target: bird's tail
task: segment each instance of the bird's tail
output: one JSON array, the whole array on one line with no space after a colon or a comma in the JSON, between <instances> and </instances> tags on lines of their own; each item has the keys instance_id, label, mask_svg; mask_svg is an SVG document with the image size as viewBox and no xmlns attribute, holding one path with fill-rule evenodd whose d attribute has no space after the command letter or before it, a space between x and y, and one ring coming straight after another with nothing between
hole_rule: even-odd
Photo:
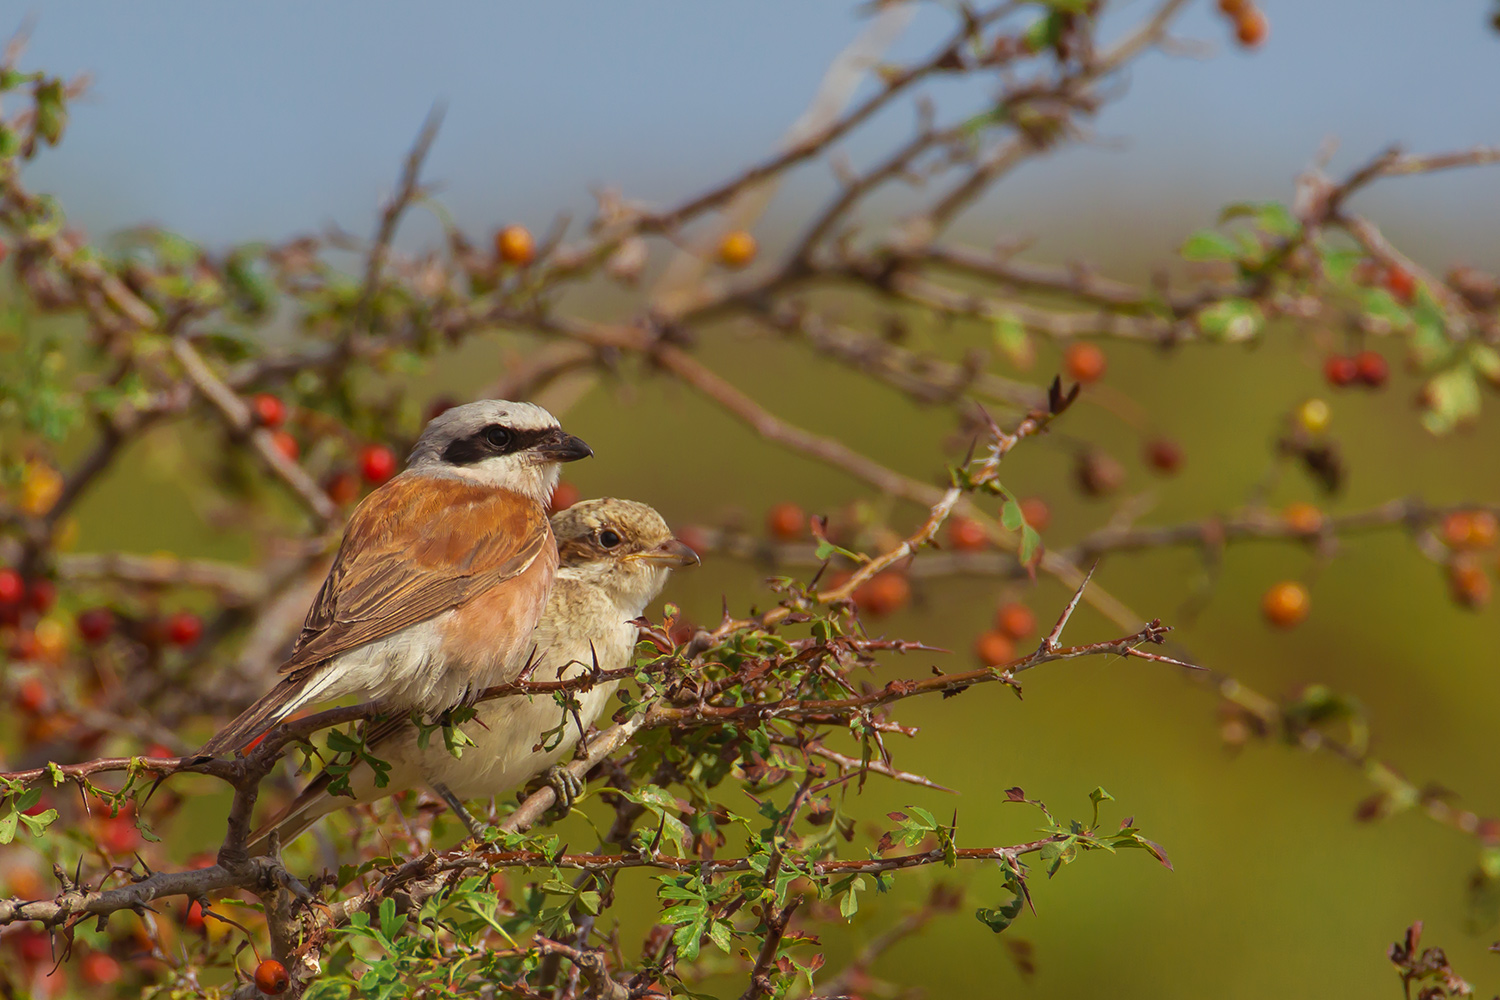
<instances>
[{"instance_id":1,"label":"bird's tail","mask_svg":"<svg viewBox=\"0 0 1500 1000\"><path fill-rule=\"evenodd\" d=\"M326 791L330 778L325 771L315 779L299 794L295 800L272 817L250 837L246 848L250 856L254 857L268 853L272 834L278 834L280 846L288 845L321 818L352 802L346 799L341 801Z\"/></svg>"},{"instance_id":2,"label":"bird's tail","mask_svg":"<svg viewBox=\"0 0 1500 1000\"><path fill-rule=\"evenodd\" d=\"M288 716L308 704L320 699L333 677L333 671L325 669L320 675L284 678L268 693L248 708L204 744L198 751L198 755L217 756L245 749Z\"/></svg>"}]
</instances>

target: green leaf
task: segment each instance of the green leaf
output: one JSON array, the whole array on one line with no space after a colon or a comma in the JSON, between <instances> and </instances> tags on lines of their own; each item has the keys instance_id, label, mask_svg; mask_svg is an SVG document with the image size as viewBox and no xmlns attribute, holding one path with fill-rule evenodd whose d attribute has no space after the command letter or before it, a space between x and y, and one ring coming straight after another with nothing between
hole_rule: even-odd
<instances>
[{"instance_id":1,"label":"green leaf","mask_svg":"<svg viewBox=\"0 0 1500 1000\"><path fill-rule=\"evenodd\" d=\"M719 920L715 920L708 927L710 940L725 954L729 954L732 946L730 928L728 924Z\"/></svg>"},{"instance_id":2,"label":"green leaf","mask_svg":"<svg viewBox=\"0 0 1500 1000\"><path fill-rule=\"evenodd\" d=\"M1038 532L1027 524L1022 530L1022 537L1020 549L1020 560L1023 565L1029 565L1041 544L1041 538Z\"/></svg>"},{"instance_id":3,"label":"green leaf","mask_svg":"<svg viewBox=\"0 0 1500 1000\"><path fill-rule=\"evenodd\" d=\"M14 839L20 814L13 806L8 813L0 820L0 845L8 844Z\"/></svg>"},{"instance_id":4,"label":"green leaf","mask_svg":"<svg viewBox=\"0 0 1500 1000\"><path fill-rule=\"evenodd\" d=\"M381 902L379 913L382 934L389 940L394 941L400 929L406 920L406 915L397 915L395 899L387 898Z\"/></svg>"},{"instance_id":5,"label":"green leaf","mask_svg":"<svg viewBox=\"0 0 1500 1000\"><path fill-rule=\"evenodd\" d=\"M1182 246L1180 253L1183 258L1194 261L1211 261L1234 260L1239 257L1240 249L1237 243L1229 237L1214 230L1200 230L1189 237Z\"/></svg>"},{"instance_id":6,"label":"green leaf","mask_svg":"<svg viewBox=\"0 0 1500 1000\"><path fill-rule=\"evenodd\" d=\"M1228 343L1247 341L1255 337L1261 330L1263 323L1263 315L1259 305L1252 301L1239 298L1229 298L1209 306L1200 311L1197 317L1198 327L1209 337Z\"/></svg>"},{"instance_id":7,"label":"green leaf","mask_svg":"<svg viewBox=\"0 0 1500 1000\"><path fill-rule=\"evenodd\" d=\"M31 815L20 814L20 821L24 823L32 836L41 836L59 816L57 809L49 809L39 814Z\"/></svg>"},{"instance_id":8,"label":"green leaf","mask_svg":"<svg viewBox=\"0 0 1500 1000\"><path fill-rule=\"evenodd\" d=\"M1013 499L1007 498L1002 506L1001 517L1001 523L1007 529L1012 531L1019 530L1025 523L1024 515L1018 502Z\"/></svg>"},{"instance_id":9,"label":"green leaf","mask_svg":"<svg viewBox=\"0 0 1500 1000\"><path fill-rule=\"evenodd\" d=\"M976 918L986 925L995 933L1000 933L1006 930L1020 913L1024 905L1024 896L1017 894L1010 902L1000 907L992 908L981 908L976 911Z\"/></svg>"},{"instance_id":10,"label":"green leaf","mask_svg":"<svg viewBox=\"0 0 1500 1000\"><path fill-rule=\"evenodd\" d=\"M1017 315L1010 311L1005 311L995 317L993 323L993 339L996 347L1014 367L1025 369L1034 364L1035 350L1027 331Z\"/></svg>"}]
</instances>

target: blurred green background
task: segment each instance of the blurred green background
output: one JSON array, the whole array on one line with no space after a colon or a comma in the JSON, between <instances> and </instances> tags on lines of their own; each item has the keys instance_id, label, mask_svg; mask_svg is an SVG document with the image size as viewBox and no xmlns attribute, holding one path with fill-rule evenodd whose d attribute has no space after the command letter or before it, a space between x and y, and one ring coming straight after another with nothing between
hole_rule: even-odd
<instances>
[{"instance_id":1,"label":"blurred green background","mask_svg":"<svg viewBox=\"0 0 1500 1000\"><path fill-rule=\"evenodd\" d=\"M538 227L601 180L654 200L702 187L771 146L858 24L846 5L768 4L752 13L672 7L487 11L453 3L427 11L353 9L93 11L42 3L32 64L97 74L94 104L78 110L69 140L32 177L94 232L152 219L209 243L280 237L335 221L363 233L427 104L442 95L452 110L429 172L449 185L443 201L477 232L515 218ZM960 790L958 797L871 780L854 810L873 819L908 802L957 817L965 846L1030 840L1037 815L1003 800L1015 784L1062 816L1088 817L1087 792L1101 784L1173 858L1173 873L1141 854L1089 855L1034 891L1038 910L1007 932L1035 943L1038 973L1024 986L998 939L964 911L893 950L875 970L934 995L1177 997L1387 995L1399 988L1383 951L1416 918L1481 991L1500 989L1500 960L1485 951L1500 929L1467 922L1464 889L1478 846L1416 813L1359 825L1353 807L1370 790L1355 770L1331 757L1253 742L1236 756L1220 744L1214 694L1171 668L1088 659L1026 674L1024 703L996 686L901 708L896 717L924 728L919 740L893 745L897 764ZM1100 129L1124 148L1086 148L1035 164L997 190L963 231L977 242L1030 232L1038 259L1086 258L1110 272L1138 278L1230 199L1290 196L1291 178L1329 132L1343 136L1342 166L1401 138L1426 151L1492 140L1500 133L1495 44L1480 4L1270 3L1273 39L1263 56L1221 52L1209 62L1148 58ZM1368 707L1377 751L1417 782L1438 781L1483 815L1500 813L1494 756L1497 611L1456 608L1440 572L1398 531L1352 539L1313 581L1311 620L1287 634L1263 626L1258 596L1274 580L1307 576L1313 557L1296 544L1232 546L1206 609L1190 622L1178 614L1203 566L1188 550L1111 557L1097 579L1144 617L1163 617L1192 656L1271 696L1323 681ZM1234 508L1264 474L1283 413L1322 388L1318 365L1332 334L1305 341L1274 333L1264 345L1159 351L1111 344L1103 393L1124 394L1184 446L1188 462L1175 480L1153 478L1139 461L1140 434L1089 398L1046 439L1028 443L1006 461L1005 484L1053 504L1047 544L1064 546L1104 522L1110 508L1076 498L1069 473L1078 441L1100 441L1130 467L1127 494L1151 499L1144 523L1172 523ZM598 452L571 476L583 492L647 499L677 524L741 517L753 529L774 501L825 512L868 493L861 485L770 446L681 388L656 379L622 392L596 386L565 418ZM921 479L940 475L952 414L915 406L791 347L732 329L706 332L700 355L787 420L833 435ZM1417 388L1399 370L1384 392L1328 395L1351 474L1334 512L1411 494L1442 503L1500 496L1500 433L1492 396L1480 427L1438 440L1419 430L1410 401ZM201 523L178 455L147 444L82 507L79 548L245 557L245 541ZM1388 182L1357 205L1428 266L1465 262L1496 271L1496 173ZM999 599L1022 597L1046 619L1066 598L1060 588L957 579L921 582L912 608L877 627L956 651L892 661L878 680L960 667ZM759 567L719 559L671 583L667 596L700 621L766 599ZM503 345L492 337L442 361L412 394L472 393L499 375ZM830 943L830 969L921 895L926 874L909 874L891 899L867 895L851 930ZM773 249L827 183L826 172L792 184L757 235ZM960 869L970 908L1004 899L995 870ZM917 331L948 357L988 339L983 329ZM925 8L902 46L915 52L947 22ZM1073 639L1107 638L1118 631L1087 609L1074 620ZM1202 4L1183 32L1223 42L1224 30ZM854 150L875 151L910 122L891 116ZM1270 500L1315 499L1311 484L1291 474ZM1030 379L1055 370L1057 357L1044 346ZM410 247L432 234L419 222L402 235Z\"/></svg>"}]
</instances>

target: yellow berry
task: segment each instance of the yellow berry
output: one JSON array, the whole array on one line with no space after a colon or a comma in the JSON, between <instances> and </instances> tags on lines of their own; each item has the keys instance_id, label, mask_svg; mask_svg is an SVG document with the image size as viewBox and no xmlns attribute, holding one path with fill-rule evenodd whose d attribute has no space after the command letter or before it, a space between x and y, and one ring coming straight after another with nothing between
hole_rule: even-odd
<instances>
[{"instance_id":1,"label":"yellow berry","mask_svg":"<svg viewBox=\"0 0 1500 1000\"><path fill-rule=\"evenodd\" d=\"M1313 434L1320 434L1326 431L1331 421L1331 409L1325 400L1318 398L1310 398L1302 403L1296 410L1296 421L1306 431Z\"/></svg>"},{"instance_id":2,"label":"yellow berry","mask_svg":"<svg viewBox=\"0 0 1500 1000\"><path fill-rule=\"evenodd\" d=\"M733 230L724 235L719 245L718 252L719 260L725 267L740 268L749 264L756 255L758 247L755 237L745 230Z\"/></svg>"}]
</instances>

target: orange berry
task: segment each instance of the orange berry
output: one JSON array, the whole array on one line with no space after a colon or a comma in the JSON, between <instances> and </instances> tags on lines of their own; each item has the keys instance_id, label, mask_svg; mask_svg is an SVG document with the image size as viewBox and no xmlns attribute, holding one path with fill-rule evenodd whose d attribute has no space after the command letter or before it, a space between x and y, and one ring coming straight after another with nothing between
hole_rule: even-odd
<instances>
[{"instance_id":1,"label":"orange berry","mask_svg":"<svg viewBox=\"0 0 1500 1000\"><path fill-rule=\"evenodd\" d=\"M759 246L753 235L744 230L733 230L723 235L718 248L718 258L725 267L740 268L748 265L756 255Z\"/></svg>"},{"instance_id":2,"label":"orange berry","mask_svg":"<svg viewBox=\"0 0 1500 1000\"><path fill-rule=\"evenodd\" d=\"M1470 557L1457 557L1449 564L1449 580L1451 592L1455 601L1466 607L1477 609L1487 603L1490 598L1492 588L1490 579L1481 566Z\"/></svg>"},{"instance_id":3,"label":"orange berry","mask_svg":"<svg viewBox=\"0 0 1500 1000\"><path fill-rule=\"evenodd\" d=\"M1414 299L1417 285L1415 277L1407 270L1399 264L1392 264L1387 268L1384 278L1385 287L1395 298L1404 303L1410 303Z\"/></svg>"},{"instance_id":4,"label":"orange berry","mask_svg":"<svg viewBox=\"0 0 1500 1000\"><path fill-rule=\"evenodd\" d=\"M971 519L956 514L948 520L947 531L949 543L954 550L962 552L975 552L983 550L988 544L989 540L988 534L982 525Z\"/></svg>"},{"instance_id":5,"label":"orange berry","mask_svg":"<svg viewBox=\"0 0 1500 1000\"><path fill-rule=\"evenodd\" d=\"M1468 538L1469 548L1482 549L1493 547L1500 536L1500 523L1494 514L1486 510L1477 510L1472 513Z\"/></svg>"},{"instance_id":6,"label":"orange berry","mask_svg":"<svg viewBox=\"0 0 1500 1000\"><path fill-rule=\"evenodd\" d=\"M1236 15L1236 37L1240 45L1247 48L1254 48L1263 44L1269 34L1269 22L1265 15L1257 8L1248 5Z\"/></svg>"},{"instance_id":7,"label":"orange berry","mask_svg":"<svg viewBox=\"0 0 1500 1000\"><path fill-rule=\"evenodd\" d=\"M295 437L285 430L280 430L272 433L271 442L274 448L290 461L296 462L300 454L300 446Z\"/></svg>"},{"instance_id":8,"label":"orange berry","mask_svg":"<svg viewBox=\"0 0 1500 1000\"><path fill-rule=\"evenodd\" d=\"M1069 376L1076 382L1087 384L1097 381L1104 375L1107 365L1104 353L1099 347L1091 343L1081 342L1073 342L1068 345L1064 354L1064 367Z\"/></svg>"},{"instance_id":9,"label":"orange berry","mask_svg":"<svg viewBox=\"0 0 1500 1000\"><path fill-rule=\"evenodd\" d=\"M578 502L581 498L581 492L577 486L569 482L560 481L554 489L550 499L550 513L555 513L569 508Z\"/></svg>"},{"instance_id":10,"label":"orange berry","mask_svg":"<svg viewBox=\"0 0 1500 1000\"><path fill-rule=\"evenodd\" d=\"M975 657L985 666L994 667L1008 662L1014 656L1014 645L1009 637L997 631L985 631L976 638L973 649Z\"/></svg>"},{"instance_id":11,"label":"orange berry","mask_svg":"<svg viewBox=\"0 0 1500 1000\"><path fill-rule=\"evenodd\" d=\"M794 541L805 537L808 530L807 516L799 506L790 502L784 502L773 506L767 514L766 527L769 534L782 541Z\"/></svg>"},{"instance_id":12,"label":"orange berry","mask_svg":"<svg viewBox=\"0 0 1500 1000\"><path fill-rule=\"evenodd\" d=\"M1079 488L1086 496L1097 498L1107 496L1115 492L1123 486L1126 478L1126 470L1118 461L1103 452L1090 449L1079 454L1075 466L1075 478Z\"/></svg>"},{"instance_id":13,"label":"orange berry","mask_svg":"<svg viewBox=\"0 0 1500 1000\"><path fill-rule=\"evenodd\" d=\"M1274 585L1266 591L1262 601L1262 609L1265 616L1271 624L1281 628L1290 628L1302 622L1308 615L1310 607L1310 598L1307 590L1302 584L1291 581L1284 581Z\"/></svg>"},{"instance_id":14,"label":"orange berry","mask_svg":"<svg viewBox=\"0 0 1500 1000\"><path fill-rule=\"evenodd\" d=\"M1445 544L1454 549L1467 548L1472 526L1472 512L1461 510L1450 513L1443 518L1441 533Z\"/></svg>"},{"instance_id":15,"label":"orange berry","mask_svg":"<svg viewBox=\"0 0 1500 1000\"><path fill-rule=\"evenodd\" d=\"M519 266L530 264L535 256L535 242L530 232L524 226L511 225L503 228L496 233L494 240L496 256L506 263Z\"/></svg>"},{"instance_id":16,"label":"orange berry","mask_svg":"<svg viewBox=\"0 0 1500 1000\"><path fill-rule=\"evenodd\" d=\"M1303 534L1314 534L1320 531L1323 525L1323 514L1316 506L1310 503L1298 501L1287 505L1282 512L1282 518L1287 525L1297 532Z\"/></svg>"},{"instance_id":17,"label":"orange berry","mask_svg":"<svg viewBox=\"0 0 1500 1000\"><path fill-rule=\"evenodd\" d=\"M1038 532L1045 531L1050 523L1050 509L1046 502L1040 497L1029 497L1018 501L1023 517L1028 525Z\"/></svg>"},{"instance_id":18,"label":"orange berry","mask_svg":"<svg viewBox=\"0 0 1500 1000\"><path fill-rule=\"evenodd\" d=\"M852 596L857 608L873 617L883 617L896 612L907 604L911 596L910 585L902 574L892 571L885 571L872 578L855 590Z\"/></svg>"},{"instance_id":19,"label":"orange berry","mask_svg":"<svg viewBox=\"0 0 1500 1000\"><path fill-rule=\"evenodd\" d=\"M1218 8L1221 13L1227 16L1235 17L1242 13L1248 5L1248 0L1218 0Z\"/></svg>"},{"instance_id":20,"label":"orange berry","mask_svg":"<svg viewBox=\"0 0 1500 1000\"><path fill-rule=\"evenodd\" d=\"M284 965L274 959L264 959L256 968L254 975L254 981L256 986L262 993L273 996L282 994L289 988L290 979Z\"/></svg>"},{"instance_id":21,"label":"orange berry","mask_svg":"<svg viewBox=\"0 0 1500 1000\"><path fill-rule=\"evenodd\" d=\"M1011 639L1020 640L1032 634L1036 627L1036 617L1029 607L1020 603L1009 603L999 608L996 613L995 622L997 630Z\"/></svg>"}]
</instances>

